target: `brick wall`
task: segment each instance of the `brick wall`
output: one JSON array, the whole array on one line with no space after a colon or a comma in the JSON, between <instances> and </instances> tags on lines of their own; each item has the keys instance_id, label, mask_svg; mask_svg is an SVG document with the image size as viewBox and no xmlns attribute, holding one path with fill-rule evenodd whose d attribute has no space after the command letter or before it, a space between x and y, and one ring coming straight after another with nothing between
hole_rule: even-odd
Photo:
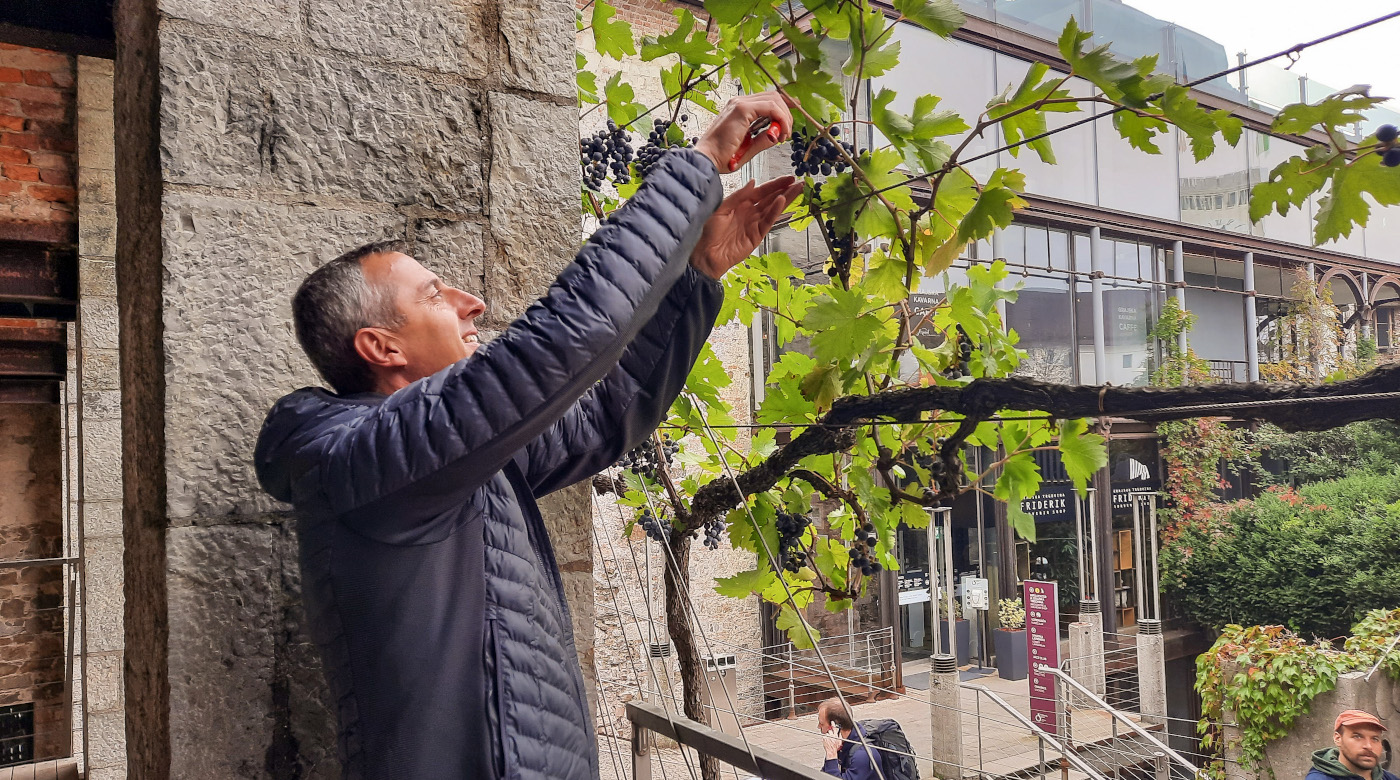
<instances>
[{"instance_id":1,"label":"brick wall","mask_svg":"<svg viewBox=\"0 0 1400 780\"><path fill-rule=\"evenodd\" d=\"M68 736L64 694L63 579L59 567L0 568L0 707L32 702L34 706L34 758L50 758L66 755ZM60 406L52 404L4 404L0 406L0 504L0 560L29 560L62 555L62 507Z\"/></svg>"},{"instance_id":2,"label":"brick wall","mask_svg":"<svg viewBox=\"0 0 1400 780\"><path fill-rule=\"evenodd\" d=\"M75 61L70 55L0 43L0 222L19 222L28 225L73 225L76 221L76 191L74 185L76 140L75 113ZM44 230L31 235L36 238L53 238L56 233Z\"/></svg>"},{"instance_id":3,"label":"brick wall","mask_svg":"<svg viewBox=\"0 0 1400 780\"><path fill-rule=\"evenodd\" d=\"M609 0L610 4L616 8L618 18L625 20L632 24L634 33L640 35L655 35L669 33L675 28L675 12L682 8L688 9L703 23L709 18L699 3L692 4L685 2L667 2L663 0ZM582 0L577 3L579 8L583 8L588 0Z\"/></svg>"}]
</instances>

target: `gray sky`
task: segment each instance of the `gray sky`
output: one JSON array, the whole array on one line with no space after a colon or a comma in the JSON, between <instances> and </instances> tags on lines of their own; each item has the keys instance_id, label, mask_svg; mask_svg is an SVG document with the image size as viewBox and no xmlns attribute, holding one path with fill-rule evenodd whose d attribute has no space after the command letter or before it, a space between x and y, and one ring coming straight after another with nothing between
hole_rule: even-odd
<instances>
[{"instance_id":1,"label":"gray sky","mask_svg":"<svg viewBox=\"0 0 1400 780\"><path fill-rule=\"evenodd\" d=\"M1327 2L1296 0L1126 0L1127 4L1160 18L1190 28L1223 44L1233 64L1235 52L1246 51L1251 60L1400 9L1400 0L1331 0ZM1400 43L1400 17L1306 50L1292 70L1338 89L1358 83L1372 84L1372 94L1400 98L1400 64L1395 55ZM1289 63L1285 57L1271 63L1281 68ZM1385 105L1392 110L1400 109L1400 99Z\"/></svg>"}]
</instances>

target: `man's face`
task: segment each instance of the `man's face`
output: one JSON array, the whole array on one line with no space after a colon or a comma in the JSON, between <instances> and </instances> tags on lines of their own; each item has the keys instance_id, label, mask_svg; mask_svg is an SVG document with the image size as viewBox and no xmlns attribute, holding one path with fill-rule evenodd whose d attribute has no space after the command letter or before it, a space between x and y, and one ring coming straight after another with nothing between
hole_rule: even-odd
<instances>
[{"instance_id":1,"label":"man's face","mask_svg":"<svg viewBox=\"0 0 1400 780\"><path fill-rule=\"evenodd\" d=\"M831 725L829 720L826 716L826 712L820 711L818 713L818 726L820 734L826 734L830 731Z\"/></svg>"},{"instance_id":2,"label":"man's face","mask_svg":"<svg viewBox=\"0 0 1400 780\"><path fill-rule=\"evenodd\" d=\"M1340 731L1334 733L1334 740L1339 749L1342 758L1353 767L1369 772L1376 766L1384 750L1381 735L1381 730L1372 726L1361 725L1357 726L1343 726Z\"/></svg>"},{"instance_id":3,"label":"man's face","mask_svg":"<svg viewBox=\"0 0 1400 780\"><path fill-rule=\"evenodd\" d=\"M474 319L484 311L484 303L477 297L447 285L411 257L398 253L386 253L365 258L362 267L366 282L390 293L403 324L389 330L394 336L405 361L403 373L409 382L432 374L474 353L479 345Z\"/></svg>"}]
</instances>

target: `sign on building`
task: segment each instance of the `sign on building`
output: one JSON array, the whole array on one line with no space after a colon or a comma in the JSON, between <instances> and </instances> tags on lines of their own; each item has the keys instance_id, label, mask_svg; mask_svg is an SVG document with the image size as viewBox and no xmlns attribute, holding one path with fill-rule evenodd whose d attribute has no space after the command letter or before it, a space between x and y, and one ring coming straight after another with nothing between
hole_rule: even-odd
<instances>
[{"instance_id":1,"label":"sign on building","mask_svg":"<svg viewBox=\"0 0 1400 780\"><path fill-rule=\"evenodd\" d=\"M912 569L899 572L899 602L900 606L927 602L931 601L931 582L928 572L924 570Z\"/></svg>"},{"instance_id":2,"label":"sign on building","mask_svg":"<svg viewBox=\"0 0 1400 780\"><path fill-rule=\"evenodd\" d=\"M1023 582L1029 672L1031 715L1032 721L1049 734L1058 734L1058 723L1056 715L1056 680L1052 674L1042 671L1042 667L1058 668L1060 660L1058 627L1059 623L1057 591L1056 582L1028 581Z\"/></svg>"}]
</instances>

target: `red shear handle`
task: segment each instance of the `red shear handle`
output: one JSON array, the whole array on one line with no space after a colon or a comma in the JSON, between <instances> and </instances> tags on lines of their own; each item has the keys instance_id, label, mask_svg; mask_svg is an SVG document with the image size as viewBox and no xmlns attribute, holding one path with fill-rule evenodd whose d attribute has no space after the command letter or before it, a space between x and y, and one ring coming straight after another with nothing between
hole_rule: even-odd
<instances>
[{"instance_id":1,"label":"red shear handle","mask_svg":"<svg viewBox=\"0 0 1400 780\"><path fill-rule=\"evenodd\" d=\"M781 128L776 124L770 124L758 133L747 136L741 143L738 150L729 162L728 172L735 172L740 166L742 160L756 139L761 135L767 135L770 140L776 144L781 136Z\"/></svg>"}]
</instances>

